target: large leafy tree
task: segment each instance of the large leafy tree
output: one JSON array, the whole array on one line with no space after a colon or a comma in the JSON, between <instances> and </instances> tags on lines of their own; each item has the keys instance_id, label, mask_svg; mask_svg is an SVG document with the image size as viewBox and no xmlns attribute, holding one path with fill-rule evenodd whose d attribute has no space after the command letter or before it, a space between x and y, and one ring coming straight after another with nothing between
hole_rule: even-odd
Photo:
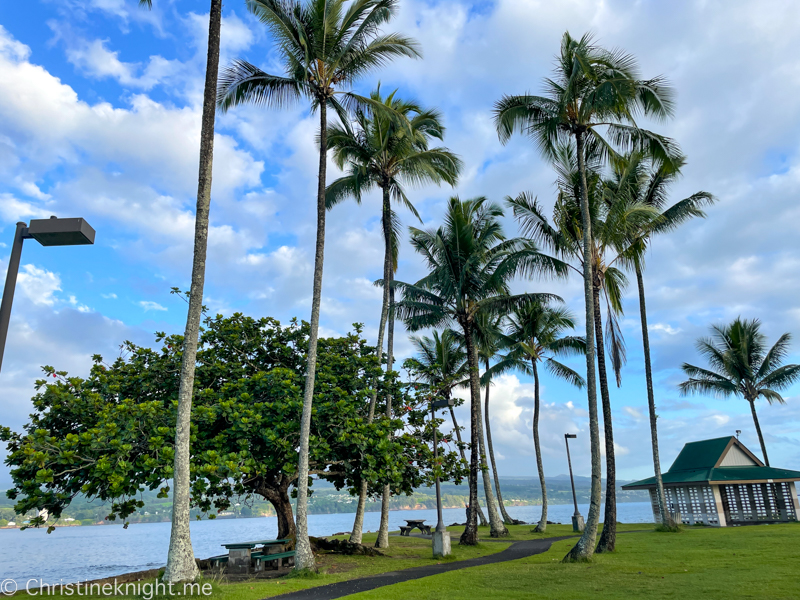
<instances>
[{"instance_id":1,"label":"large leafy tree","mask_svg":"<svg viewBox=\"0 0 800 600\"><path fill-rule=\"evenodd\" d=\"M320 122L318 179L316 205L317 229L307 376L300 444L297 513L298 539L296 561L296 569L315 569L315 563L308 538L307 521L308 440L312 411L324 254L326 204L325 200L328 141L328 108L332 109L345 121L347 104L373 104L366 98L362 98L349 91L349 86L369 72L399 56L419 57L416 44L409 38L393 33L383 33L381 29L396 13L398 0L248 0L247 6L267 27L274 38L284 67L284 75L272 75L243 60L237 60L222 73L217 104L224 111L243 103L282 106L305 98L313 111L318 111Z\"/></svg>"},{"instance_id":2,"label":"large leafy tree","mask_svg":"<svg viewBox=\"0 0 800 600\"><path fill-rule=\"evenodd\" d=\"M391 282L395 272L397 260L399 221L392 208L392 201L402 204L418 218L418 213L406 195L407 187L429 183L455 185L461 166L461 160L445 147L430 147L431 140L443 140L445 129L438 111L424 108L414 102L398 98L395 91L384 98L379 87L370 96L373 103L385 105L387 111L356 109L354 118L329 127L327 138L337 166L346 171L345 175L332 183L327 190L327 203L329 208L350 196L360 203L364 194L376 188L381 191L382 201L381 217L384 239L384 257L383 282ZM390 310L390 285L384 285L378 337L377 352L382 354L384 333ZM388 524L389 494L387 489L383 495L381 521L376 547L388 547ZM353 542L361 542L366 492L364 487L360 495L351 538ZM387 351L387 369L391 370L393 359L393 341L390 336ZM370 404L370 415L374 414L375 397ZM391 411L391 402L386 405L387 411Z\"/></svg>"},{"instance_id":3,"label":"large leafy tree","mask_svg":"<svg viewBox=\"0 0 800 600\"><path fill-rule=\"evenodd\" d=\"M706 217L702 209L716 200L707 192L701 191L668 206L668 189L680 175L680 171L686 160L682 158L666 163L650 160L639 152L628 153L617 165L608 186L615 196L625 195L658 211L659 217L636 232L626 261L636 274L644 356L653 463L656 481L656 493L663 526L673 527L668 512L661 474L660 459L658 444L657 419L653 382L643 273L646 253L654 236L672 231L691 218Z\"/></svg>"},{"instance_id":4,"label":"large leafy tree","mask_svg":"<svg viewBox=\"0 0 800 600\"><path fill-rule=\"evenodd\" d=\"M158 335L162 345L158 351L125 343L123 356L107 366L98 355L86 379L45 368L45 373L55 377L39 381L31 420L20 435L3 428L2 438L9 443L9 458L18 510L45 509L56 519L77 494L112 502L109 518L125 518L142 505L137 496L143 489L158 489L167 494L175 449L172 441L177 415L183 337ZM209 513L227 508L235 498L259 495L274 505L280 538L296 538L289 490L298 482L297 460L309 324L282 325L271 318L254 319L236 314L206 320L197 357L196 379L199 391L192 417L191 503ZM315 410L310 449L310 473L333 482L337 488L357 488L366 480L371 493L378 493L388 481L395 493L412 493L413 487L430 483L432 464L430 424L423 420L408 421L380 419L368 424L360 412L381 369L373 351L357 330L345 337L319 340L319 375L315 392ZM455 452L440 454L443 475L459 479L465 470ZM405 406L417 401L394 381L386 383Z\"/></svg>"},{"instance_id":5,"label":"large leafy tree","mask_svg":"<svg viewBox=\"0 0 800 600\"><path fill-rule=\"evenodd\" d=\"M580 202L583 250L586 257L591 255L592 239L586 167L587 148L605 158L616 158L618 150L633 148L646 149L653 156L670 161L674 151L669 140L639 127L635 120L638 115L645 115L655 119L670 117L673 111L672 92L661 77L648 80L640 78L635 58L618 50L608 51L596 45L589 34L575 40L567 31L563 37L553 76L544 80L545 94L541 96L525 94L505 96L495 105L495 122L500 139L504 143L517 131L533 139L546 158L553 159L560 145L573 139L580 180ZM565 560L586 560L592 556L596 540L601 499L601 461L595 368L595 334L591 264L586 260L583 271L587 351L587 389L592 459L592 486L590 507L584 532Z\"/></svg>"},{"instance_id":6,"label":"large leafy tree","mask_svg":"<svg viewBox=\"0 0 800 600\"><path fill-rule=\"evenodd\" d=\"M701 393L722 398L737 396L743 397L749 404L765 462L769 467L769 460L755 405L756 400L763 398L769 403L784 403L784 399L779 392L784 390L800 379L800 364L782 365L788 354L791 335L785 332L773 346L768 348L766 337L761 331L761 322L757 319L748 320L737 317L730 325L712 325L710 337L698 339L696 347L699 353L707 360L709 368L698 367L687 363L682 364L682 369L689 378L678 386L683 395Z\"/></svg>"},{"instance_id":7,"label":"large leafy tree","mask_svg":"<svg viewBox=\"0 0 800 600\"><path fill-rule=\"evenodd\" d=\"M222 0L211 0L210 6L206 72L204 85L195 227L190 297L184 334L185 344L181 372L178 414L178 425L175 432L174 477L174 490L170 540L167 562L163 578L167 582L191 581L197 578L198 572L190 539L190 423L194 390L195 358L201 318L204 288L212 178L216 86L219 67ZM140 0L139 5L151 9L152 0Z\"/></svg>"},{"instance_id":8,"label":"large leafy tree","mask_svg":"<svg viewBox=\"0 0 800 600\"><path fill-rule=\"evenodd\" d=\"M463 201L455 197L449 200L444 224L436 230L411 229L411 244L423 257L430 273L414 284L395 282L402 295L402 300L398 304L398 314L411 331L457 323L463 332L467 354L470 382L470 456L469 503L472 508L478 505L477 482L481 409L478 351L474 338L475 318L481 311L508 310L535 295L528 294L510 294L509 283L516 275L565 275L566 267L562 262L542 254L531 241L518 238L506 239L499 220L504 215L501 208L482 197ZM478 542L476 511L472 509L460 543L474 545ZM492 523L491 535L495 537L508 533L502 523Z\"/></svg>"},{"instance_id":9,"label":"large leafy tree","mask_svg":"<svg viewBox=\"0 0 800 600\"><path fill-rule=\"evenodd\" d=\"M509 352L498 364L501 368L513 367L534 376L534 411L532 427L533 437L542 496L542 511L540 520L535 530L539 532L545 532L547 524L547 491L542 459L539 435L540 401L540 380L539 369L542 365L554 376L562 379L580 388L585 387L585 380L575 371L556 358L586 353L585 340L581 337L563 335L575 328L575 319L569 310L552 302L534 300L519 307L508 315L505 342Z\"/></svg>"}]
</instances>

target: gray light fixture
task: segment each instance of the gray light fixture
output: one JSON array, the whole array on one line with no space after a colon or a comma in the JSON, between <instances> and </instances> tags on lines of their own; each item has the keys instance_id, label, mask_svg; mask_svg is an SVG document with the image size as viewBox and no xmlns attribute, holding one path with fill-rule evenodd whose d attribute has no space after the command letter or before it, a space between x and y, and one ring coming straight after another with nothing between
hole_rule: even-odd
<instances>
[{"instance_id":1,"label":"gray light fixture","mask_svg":"<svg viewBox=\"0 0 800 600\"><path fill-rule=\"evenodd\" d=\"M17 222L16 227L0 309L0 368L1 368L9 324L11 311L21 256L22 246L25 239L36 239L42 246L64 246L93 244L95 239L95 231L83 218L58 218L53 216L48 219L41 219L31 220L30 226L23 222Z\"/></svg>"},{"instance_id":2,"label":"gray light fixture","mask_svg":"<svg viewBox=\"0 0 800 600\"><path fill-rule=\"evenodd\" d=\"M577 434L565 434L565 440L568 462L575 512L572 518L573 527L573 531L578 532L582 532L585 526L583 518L579 511L577 501L574 480L568 443L569 439L577 439Z\"/></svg>"}]
</instances>

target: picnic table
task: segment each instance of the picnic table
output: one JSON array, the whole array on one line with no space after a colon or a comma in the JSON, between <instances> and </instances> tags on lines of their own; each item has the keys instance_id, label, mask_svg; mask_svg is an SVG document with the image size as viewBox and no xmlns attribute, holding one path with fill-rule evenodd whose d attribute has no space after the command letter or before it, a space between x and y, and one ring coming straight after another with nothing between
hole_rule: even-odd
<instances>
[{"instance_id":1,"label":"picnic table","mask_svg":"<svg viewBox=\"0 0 800 600\"><path fill-rule=\"evenodd\" d=\"M423 533L429 535L431 534L431 526L425 524L425 520L420 520L409 519L405 520L408 525L400 527L402 537L403 536L409 536L410 532L415 528L419 529Z\"/></svg>"},{"instance_id":2,"label":"picnic table","mask_svg":"<svg viewBox=\"0 0 800 600\"><path fill-rule=\"evenodd\" d=\"M288 539L274 539L270 540L260 540L222 544L228 551L228 556L214 557L213 561L218 565L226 562L229 572L240 572L249 573L254 559L256 559L256 570L260 570L259 565L263 566L264 557L274 555L277 559L279 554L283 557L289 555L284 551L286 544L291 541ZM253 553L253 549L262 545L262 549L258 553Z\"/></svg>"}]
</instances>

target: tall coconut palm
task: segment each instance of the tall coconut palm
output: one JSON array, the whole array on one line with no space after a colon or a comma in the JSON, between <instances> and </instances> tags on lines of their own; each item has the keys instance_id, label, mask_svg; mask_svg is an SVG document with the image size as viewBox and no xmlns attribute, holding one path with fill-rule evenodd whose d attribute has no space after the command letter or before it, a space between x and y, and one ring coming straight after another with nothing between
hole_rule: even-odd
<instances>
[{"instance_id":1,"label":"tall coconut palm","mask_svg":"<svg viewBox=\"0 0 800 600\"><path fill-rule=\"evenodd\" d=\"M295 568L299 570L316 568L308 537L307 517L309 433L314 389L324 253L326 204L325 200L328 120L326 111L331 107L344 121L348 104L372 104L369 99L356 96L347 88L367 73L397 57L420 57L416 43L408 38L394 33L384 34L380 30L396 13L398 0L247 0L248 9L265 24L275 39L284 68L285 75L272 75L243 60L234 61L222 74L217 103L223 112L242 103L282 106L305 98L313 111L320 112L319 161L316 206L317 228L307 371L301 425L297 493L297 538Z\"/></svg>"},{"instance_id":2,"label":"tall coconut palm","mask_svg":"<svg viewBox=\"0 0 800 600\"><path fill-rule=\"evenodd\" d=\"M476 315L485 310L509 310L523 301L539 295L509 293L509 281L517 275L566 275L566 267L562 262L541 254L531 241L517 238L505 239L499 220L503 215L502 208L482 198L462 201L457 198L450 198L444 224L437 230L411 229L412 246L424 257L430 273L415 284L395 282L402 295L402 301L398 303L398 315L411 331L458 322L464 336L470 375L470 451L469 506L478 506L477 477L479 462L479 440L481 412L478 354L473 335ZM472 510L459 543L473 545L478 542L476 512ZM508 533L502 523L491 522L491 536L497 537Z\"/></svg>"},{"instance_id":3,"label":"tall coconut palm","mask_svg":"<svg viewBox=\"0 0 800 600\"><path fill-rule=\"evenodd\" d=\"M542 495L542 511L540 520L535 529L538 532L545 532L547 524L547 492L539 438L540 398L539 366L543 365L553 375L581 388L585 387L585 380L576 372L556 359L557 357L582 354L586 352L585 341L582 337L565 336L564 333L575 328L575 318L569 310L552 302L544 302L536 300L520 306L507 317L506 344L509 350L508 355L500 362L504 366L511 366L534 376L534 411L532 427L535 454Z\"/></svg>"},{"instance_id":4,"label":"tall coconut palm","mask_svg":"<svg viewBox=\"0 0 800 600\"><path fill-rule=\"evenodd\" d=\"M663 527L673 527L668 512L661 474L660 458L658 444L657 419L652 372L643 272L646 252L654 235L672 231L691 218L706 216L702 208L716 201L710 193L700 191L667 207L668 188L678 178L685 161L682 157L671 164L658 163L647 159L640 153L629 153L612 175L614 194L626 194L659 211L660 217L639 233L637 242L631 245L631 266L636 273L642 333L653 463L656 481L656 496Z\"/></svg>"},{"instance_id":5,"label":"tall coconut palm","mask_svg":"<svg viewBox=\"0 0 800 600\"><path fill-rule=\"evenodd\" d=\"M443 390L444 399L450 399L454 388L458 383L469 379L469 371L462 337L455 331L451 329L445 329L440 333L436 330L432 330L432 337L422 336L410 336L409 339L418 352L414 359L420 366L420 370L426 382L430 387ZM449 410L461 457L465 464L468 464L464 450L464 445L461 435L461 429L458 424L453 406L449 406ZM479 503L476 505L478 517L481 527L488 524Z\"/></svg>"},{"instance_id":6,"label":"tall coconut palm","mask_svg":"<svg viewBox=\"0 0 800 600\"><path fill-rule=\"evenodd\" d=\"M198 339L204 288L212 178L213 150L215 119L215 100L219 63L222 2L218 0L211 0L209 18L209 29L201 127L198 187L196 207L194 245L189 303L184 334L184 343L181 366L175 441L173 488L173 501L169 550L163 580L167 582L194 581L199 574L192 548L190 532L190 498L191 494L190 475L191 414ZM140 0L139 5L152 9L152 0Z\"/></svg>"},{"instance_id":7,"label":"tall coconut palm","mask_svg":"<svg viewBox=\"0 0 800 600\"><path fill-rule=\"evenodd\" d=\"M327 189L327 203L329 208L350 196L360 203L364 194L377 187L382 191L382 223L384 238L384 258L383 281L391 282L395 273L397 242L392 238L399 228L399 223L392 210L392 200L402 204L418 218L418 213L406 195L406 187L429 183L455 185L462 166L460 159L446 148L430 146L430 140L442 140L445 131L439 111L423 108L416 103L396 97L396 91L383 98L379 86L370 96L374 104L384 104L388 110L382 112L357 110L352 123L348 120L328 128L328 142L338 167L347 171L346 175L333 182ZM388 515L390 491L388 484L384 490L377 547L388 547ZM384 333L389 311L391 286L384 285L378 340L376 352L382 354ZM366 495L366 482L361 487L356 515L350 541L360 544ZM389 344L387 369L391 369L394 348ZM374 412L376 396L372 396L370 408L370 419ZM391 404L387 403L386 409L390 414ZM389 320L390 329L394 320Z\"/></svg>"},{"instance_id":8,"label":"tall coconut palm","mask_svg":"<svg viewBox=\"0 0 800 600\"><path fill-rule=\"evenodd\" d=\"M785 332L772 347L767 350L766 337L760 330L761 322L757 319L748 320L737 317L730 325L713 325L711 337L698 339L696 346L700 354L707 359L710 369L703 368L684 363L681 369L690 378L678 385L682 395L702 393L722 398L741 396L749 403L756 431L761 447L765 464L769 467L769 460L754 401L763 397L769 404L785 402L779 391L785 390L800 379L800 364L780 365L788 354L791 335Z\"/></svg>"},{"instance_id":9,"label":"tall coconut palm","mask_svg":"<svg viewBox=\"0 0 800 600\"><path fill-rule=\"evenodd\" d=\"M670 140L638 127L634 118L640 113L657 119L671 116L673 110L672 93L661 77L643 81L640 77L635 58L618 50L609 51L597 46L589 34L575 40L568 32L563 35L554 76L545 80L545 96L525 95L505 96L495 105L495 121L499 137L504 144L516 132L524 133L535 141L546 158L553 158L559 145L574 138L578 169L581 176L581 195L582 237L585 256L591 255L592 235L586 179L586 148L597 148L604 157L615 157L618 149L633 147L647 148L650 154L669 161L674 153ZM587 386L592 464L592 481L590 507L584 533L564 560L586 560L592 556L598 528L601 497L601 461L595 373L595 349L591 266L587 260L583 271L587 351Z\"/></svg>"},{"instance_id":10,"label":"tall coconut palm","mask_svg":"<svg viewBox=\"0 0 800 600\"><path fill-rule=\"evenodd\" d=\"M475 342L478 348L479 361L483 361L485 368L481 381L485 388L484 405L484 416L485 440L482 432L479 438L481 445L481 466L484 488L491 485L489 481L489 470L486 460L487 453L484 448L484 441L488 455L494 480L498 506L505 524L512 525L516 522L506 511L503 501L492 443L490 419L490 390L492 383L492 376L500 371L491 364L500 353L502 342L502 325L503 315L492 315L484 312L477 315L475 322Z\"/></svg>"},{"instance_id":11,"label":"tall coconut palm","mask_svg":"<svg viewBox=\"0 0 800 600\"><path fill-rule=\"evenodd\" d=\"M604 525L597 551L612 551L615 545L616 531L616 501L615 452L610 397L606 365L606 344L618 385L621 381L621 369L625 362L625 346L617 318L622 312L622 292L628 280L617 264L624 264L638 233L658 219L658 211L625 194L614 194L607 182L600 177L598 157L589 154L587 182L590 220L593 233L591 252L588 256L583 253L581 225L581 176L577 168L574 150L566 144L559 149L555 164L558 175L559 196L554 208L553 225L548 222L534 198L524 193L517 198L508 200L525 233L547 245L560 257L574 261L572 268L577 272L583 271L585 263L589 263L592 276L592 301L597 372L602 401L606 462L606 489ZM607 325L605 334L602 327L601 300L605 301L607 309Z\"/></svg>"}]
</instances>

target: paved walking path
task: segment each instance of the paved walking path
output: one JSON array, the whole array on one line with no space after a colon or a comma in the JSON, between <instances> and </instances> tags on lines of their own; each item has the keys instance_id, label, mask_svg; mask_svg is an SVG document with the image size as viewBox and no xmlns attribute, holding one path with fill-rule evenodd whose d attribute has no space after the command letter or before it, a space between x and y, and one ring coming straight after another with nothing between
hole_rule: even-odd
<instances>
[{"instance_id":1,"label":"paved walking path","mask_svg":"<svg viewBox=\"0 0 800 600\"><path fill-rule=\"evenodd\" d=\"M564 536L535 540L529 540L514 542L506 549L500 552L486 556L460 561L435 564L399 570L307 589L278 596L281 600L332 600L353 594L371 590L381 587L466 568L515 560L539 554L548 551L552 543L577 536ZM482 540L480 541L503 541L499 540Z\"/></svg>"}]
</instances>

